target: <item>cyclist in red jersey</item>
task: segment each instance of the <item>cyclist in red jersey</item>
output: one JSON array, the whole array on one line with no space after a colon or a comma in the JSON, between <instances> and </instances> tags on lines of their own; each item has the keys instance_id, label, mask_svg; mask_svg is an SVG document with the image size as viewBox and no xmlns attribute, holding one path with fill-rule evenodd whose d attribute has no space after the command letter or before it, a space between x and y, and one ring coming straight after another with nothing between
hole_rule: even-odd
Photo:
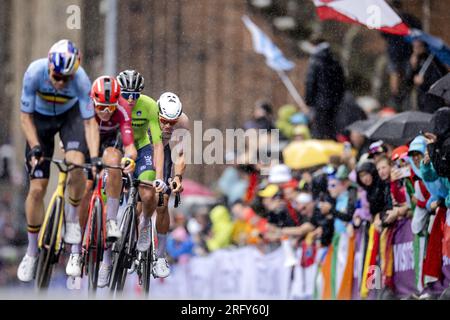
<instances>
[{"instance_id":1,"label":"cyclist in red jersey","mask_svg":"<svg viewBox=\"0 0 450 320\"><path fill-rule=\"evenodd\" d=\"M95 117L99 126L100 136L100 148L99 153L102 157L103 163L110 166L117 166L122 165L125 173L130 173L134 171L135 161L137 154L134 144L133 131L131 123L131 116L127 108L120 104L119 100L121 89L115 77L103 76L96 79L92 86L90 95L95 112ZM107 197L106 206L106 237L109 242L113 242L117 240L121 237L121 233L116 221L122 184L122 175L120 170L111 169L107 171L106 192ZM81 265L80 246L72 245L72 253L69 262L66 268L66 273L70 276L76 277L81 275ZM86 187L86 191L83 200L83 207L81 212L82 227L85 227L88 211L87 209L92 192L93 178L88 171L88 179ZM108 259L111 254L105 254L104 258Z\"/></svg>"}]
</instances>

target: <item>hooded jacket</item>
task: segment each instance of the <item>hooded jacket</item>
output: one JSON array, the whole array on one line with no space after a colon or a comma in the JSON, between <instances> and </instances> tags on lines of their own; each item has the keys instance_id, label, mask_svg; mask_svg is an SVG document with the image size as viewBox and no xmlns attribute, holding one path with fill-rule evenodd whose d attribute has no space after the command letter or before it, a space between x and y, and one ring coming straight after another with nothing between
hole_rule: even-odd
<instances>
[{"instance_id":1,"label":"hooded jacket","mask_svg":"<svg viewBox=\"0 0 450 320\"><path fill-rule=\"evenodd\" d=\"M435 181L428 181L424 180L423 175L421 171L421 166L417 167L409 156L409 162L414 173L423 183L430 194L430 196L427 201L426 205L426 209L431 210L431 203L438 200L440 198L444 198L446 190L442 183L440 179L436 179ZM410 147L410 151L417 151L424 154L426 149L426 142L424 136L418 136L411 142ZM425 172L427 170L424 168Z\"/></svg>"},{"instance_id":2,"label":"hooded jacket","mask_svg":"<svg viewBox=\"0 0 450 320\"><path fill-rule=\"evenodd\" d=\"M370 213L374 216L378 213L383 212L392 208L392 201L390 193L390 187L389 183L382 181L378 174L375 164L371 162L367 161L359 165L356 170L357 174L357 182L367 193L367 199L369 203L370 207ZM359 172L367 172L371 175L373 180L371 185L367 186L362 183L359 177Z\"/></svg>"},{"instance_id":3,"label":"hooded jacket","mask_svg":"<svg viewBox=\"0 0 450 320\"><path fill-rule=\"evenodd\" d=\"M233 223L231 222L231 218L228 210L224 205L220 205L213 208L210 213L210 217L212 224L212 237L207 240L206 244L209 251L214 251L228 246L231 242L231 235L233 227Z\"/></svg>"}]
</instances>

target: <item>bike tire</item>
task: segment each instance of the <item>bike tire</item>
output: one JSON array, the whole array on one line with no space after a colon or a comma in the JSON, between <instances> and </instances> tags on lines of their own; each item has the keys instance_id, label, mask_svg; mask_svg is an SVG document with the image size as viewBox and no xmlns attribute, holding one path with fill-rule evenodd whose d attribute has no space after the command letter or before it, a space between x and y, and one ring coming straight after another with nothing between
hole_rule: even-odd
<instances>
[{"instance_id":1,"label":"bike tire","mask_svg":"<svg viewBox=\"0 0 450 320\"><path fill-rule=\"evenodd\" d=\"M150 279L152 274L153 256L153 249L152 245L148 251L144 253L144 258L143 256L144 261L143 272L143 277L142 281L145 298L149 296L150 286Z\"/></svg>"},{"instance_id":2,"label":"bike tire","mask_svg":"<svg viewBox=\"0 0 450 320\"><path fill-rule=\"evenodd\" d=\"M137 226L136 210L134 207L130 207L130 213L131 211L130 218L131 216L130 223L129 232L127 233L126 242L126 246L124 264L124 268L122 272L122 276L118 284L118 290L123 291L127 275L127 267L131 267L131 265L135 259L136 234L138 233Z\"/></svg>"},{"instance_id":3,"label":"bike tire","mask_svg":"<svg viewBox=\"0 0 450 320\"><path fill-rule=\"evenodd\" d=\"M120 291L123 286L125 280L123 279L126 275L126 270L124 265L125 261L126 249L130 231L131 231L131 225L133 217L134 211L131 207L127 207L123 215L123 219L121 224L122 228L122 237L116 244L118 247L116 252L111 275L110 288L111 292Z\"/></svg>"},{"instance_id":4,"label":"bike tire","mask_svg":"<svg viewBox=\"0 0 450 320\"><path fill-rule=\"evenodd\" d=\"M103 210L100 199L96 198L92 214L92 219L90 237L90 244L88 250L88 276L89 280L88 283L89 291L96 291L97 287L99 270L101 261L103 256Z\"/></svg>"},{"instance_id":5,"label":"bike tire","mask_svg":"<svg viewBox=\"0 0 450 320\"><path fill-rule=\"evenodd\" d=\"M44 240L43 239L44 245L40 250L36 275L36 288L39 290L43 290L47 289L49 285L52 272L53 266L56 257L55 246L57 239L59 223L62 218L62 198L57 197L54 203L49 220L45 229Z\"/></svg>"}]
</instances>

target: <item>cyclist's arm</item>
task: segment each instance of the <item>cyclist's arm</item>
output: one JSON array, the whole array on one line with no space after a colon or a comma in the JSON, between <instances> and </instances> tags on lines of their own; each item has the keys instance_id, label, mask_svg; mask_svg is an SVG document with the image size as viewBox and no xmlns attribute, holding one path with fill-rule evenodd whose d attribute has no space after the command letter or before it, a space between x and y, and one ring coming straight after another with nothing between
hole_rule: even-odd
<instances>
[{"instance_id":1,"label":"cyclist's arm","mask_svg":"<svg viewBox=\"0 0 450 320\"><path fill-rule=\"evenodd\" d=\"M156 179L158 179L162 180L163 178L163 174L164 154L164 147L162 141L158 143L154 144L154 155L155 163Z\"/></svg>"},{"instance_id":2,"label":"cyclist's arm","mask_svg":"<svg viewBox=\"0 0 450 320\"><path fill-rule=\"evenodd\" d=\"M31 149L32 148L36 146L40 144L39 143L36 127L35 127L32 114L24 112L21 112L21 113L20 117L22 130Z\"/></svg>"},{"instance_id":3,"label":"cyclist's arm","mask_svg":"<svg viewBox=\"0 0 450 320\"><path fill-rule=\"evenodd\" d=\"M177 150L177 158L174 165L174 174L183 176L186 168L185 155L184 150L182 147ZM183 114L181 119L180 120L180 126L181 128L189 131L189 118L184 114ZM183 143L180 145L183 146Z\"/></svg>"},{"instance_id":4,"label":"cyclist's arm","mask_svg":"<svg viewBox=\"0 0 450 320\"><path fill-rule=\"evenodd\" d=\"M162 141L162 136L159 121L159 112L157 107L155 103L155 107L150 109L149 115L150 119L149 120L149 127L151 134L153 144L155 164L156 179L163 179L164 155L164 147Z\"/></svg>"},{"instance_id":5,"label":"cyclist's arm","mask_svg":"<svg viewBox=\"0 0 450 320\"><path fill-rule=\"evenodd\" d=\"M88 146L90 157L93 158L98 157L99 148L100 142L99 129L98 124L95 118L93 116L93 118L86 120L84 120L86 141Z\"/></svg>"},{"instance_id":6,"label":"cyclist's arm","mask_svg":"<svg viewBox=\"0 0 450 320\"><path fill-rule=\"evenodd\" d=\"M33 70L33 64L29 66L29 67L25 73L23 79L23 85L21 97L21 113L20 118L22 130L25 136L29 146L32 148L39 145L39 141L36 128L33 119L33 115L35 108L36 91L38 90L38 80L36 76L32 76L37 72Z\"/></svg>"},{"instance_id":7,"label":"cyclist's arm","mask_svg":"<svg viewBox=\"0 0 450 320\"><path fill-rule=\"evenodd\" d=\"M91 83L87 75L82 67L80 67L77 72L75 78L78 94L80 114L84 120L85 132L85 136L89 152L91 158L98 157L98 154L100 143L99 129L98 124L95 118L95 113L92 102L91 104L89 94L91 86Z\"/></svg>"},{"instance_id":8,"label":"cyclist's arm","mask_svg":"<svg viewBox=\"0 0 450 320\"><path fill-rule=\"evenodd\" d=\"M130 112L126 111L128 110L120 105L119 106L116 112L120 112L121 116L120 119L120 127L122 140L124 147L124 156L136 160L137 156L137 151L134 144L134 138Z\"/></svg>"}]
</instances>

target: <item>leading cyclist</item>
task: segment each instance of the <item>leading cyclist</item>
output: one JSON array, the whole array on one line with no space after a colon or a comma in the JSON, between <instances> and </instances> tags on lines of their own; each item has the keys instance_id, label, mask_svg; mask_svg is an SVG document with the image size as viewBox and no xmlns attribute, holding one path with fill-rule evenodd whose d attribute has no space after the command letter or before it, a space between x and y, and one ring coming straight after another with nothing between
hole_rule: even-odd
<instances>
[{"instance_id":1,"label":"leading cyclist","mask_svg":"<svg viewBox=\"0 0 450 320\"><path fill-rule=\"evenodd\" d=\"M157 200L155 192L165 192L167 188L163 180L164 148L162 143L161 134L158 118L158 108L156 102L151 98L141 93L144 87L144 78L140 73L134 70L125 70L116 77L121 89L120 105L126 105L131 110L134 141L137 152L136 169L134 172L134 178L151 183L154 181L155 188L150 188L142 186L139 187L139 195L142 202L142 211L141 220L139 226L139 235L136 248L140 251L145 251L149 249L151 242L151 217L157 206ZM104 287L108 285L112 267L109 251L106 251L99 272L98 287ZM151 132L153 138L151 142L147 131Z\"/></svg>"},{"instance_id":2,"label":"leading cyclist","mask_svg":"<svg viewBox=\"0 0 450 320\"><path fill-rule=\"evenodd\" d=\"M91 85L88 76L80 65L80 52L70 40L60 40L52 46L48 54L48 58L39 59L31 63L24 75L21 102L21 126L27 141L26 152L26 165L28 172L33 174L30 178L30 185L25 205L28 235L28 245L26 253L19 266L17 273L19 280L27 282L34 278L37 263L38 247L38 234L44 218L44 198L49 180L50 168L50 162L41 160L43 156L52 158L54 150L54 137L58 132L64 147L66 161L76 164L81 165L86 161L84 155L88 146L90 156L94 161L98 161L99 136L97 123L94 117L94 110L89 107L89 93ZM81 232L78 216L78 207L84 192L85 184L85 177L81 169L77 169L70 172L68 179L68 204L66 214L65 233L64 238L66 243L76 245L81 242Z\"/></svg>"}]
</instances>

